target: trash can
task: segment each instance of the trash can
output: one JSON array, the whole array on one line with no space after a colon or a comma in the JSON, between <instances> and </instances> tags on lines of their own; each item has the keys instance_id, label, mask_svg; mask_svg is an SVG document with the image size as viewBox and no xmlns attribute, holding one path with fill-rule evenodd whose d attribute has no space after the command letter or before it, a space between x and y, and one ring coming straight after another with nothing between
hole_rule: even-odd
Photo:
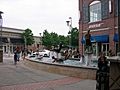
<instances>
[{"instance_id":1,"label":"trash can","mask_svg":"<svg viewBox=\"0 0 120 90\"><path fill-rule=\"evenodd\" d=\"M3 61L3 51L4 50L0 49L0 63L4 62Z\"/></svg>"}]
</instances>

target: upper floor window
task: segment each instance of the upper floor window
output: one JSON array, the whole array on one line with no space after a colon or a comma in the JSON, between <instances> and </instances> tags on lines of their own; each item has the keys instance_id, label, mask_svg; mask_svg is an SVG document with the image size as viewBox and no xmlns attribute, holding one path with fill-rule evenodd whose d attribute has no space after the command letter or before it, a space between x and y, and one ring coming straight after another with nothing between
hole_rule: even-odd
<instances>
[{"instance_id":1,"label":"upper floor window","mask_svg":"<svg viewBox=\"0 0 120 90\"><path fill-rule=\"evenodd\" d=\"M90 15L90 22L93 22L100 21L102 17L101 16L101 2L99 1L94 1L89 5Z\"/></svg>"}]
</instances>

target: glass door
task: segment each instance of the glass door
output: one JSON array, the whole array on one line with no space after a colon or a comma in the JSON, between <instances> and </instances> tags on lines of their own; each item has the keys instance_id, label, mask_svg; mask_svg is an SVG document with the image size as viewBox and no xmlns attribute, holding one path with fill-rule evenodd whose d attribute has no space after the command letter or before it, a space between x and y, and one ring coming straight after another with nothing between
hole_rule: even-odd
<instances>
[{"instance_id":1,"label":"glass door","mask_svg":"<svg viewBox=\"0 0 120 90\"><path fill-rule=\"evenodd\" d=\"M104 52L107 57L109 50L109 44L107 42L106 44L102 44L102 52Z\"/></svg>"}]
</instances>

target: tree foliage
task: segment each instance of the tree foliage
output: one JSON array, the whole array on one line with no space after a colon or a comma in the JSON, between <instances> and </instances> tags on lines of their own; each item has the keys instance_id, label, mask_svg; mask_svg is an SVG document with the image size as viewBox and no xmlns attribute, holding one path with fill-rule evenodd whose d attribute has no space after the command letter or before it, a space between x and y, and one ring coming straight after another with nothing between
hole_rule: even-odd
<instances>
[{"instance_id":1,"label":"tree foliage","mask_svg":"<svg viewBox=\"0 0 120 90\"><path fill-rule=\"evenodd\" d=\"M78 29L75 27L76 28L72 28L71 32L69 31L68 33L70 34L66 36L62 35L58 35L57 33L53 32L50 33L46 30L44 30L43 35L42 42L44 46L51 48L51 46L58 46L61 42L64 46L68 46L71 38L71 46L76 47L78 47L79 33Z\"/></svg>"},{"instance_id":2,"label":"tree foliage","mask_svg":"<svg viewBox=\"0 0 120 90\"><path fill-rule=\"evenodd\" d=\"M35 42L34 39L33 35L32 30L31 31L28 27L22 34L22 38L24 39L24 43L26 43L26 45L31 45Z\"/></svg>"},{"instance_id":3,"label":"tree foliage","mask_svg":"<svg viewBox=\"0 0 120 90\"><path fill-rule=\"evenodd\" d=\"M68 45L68 39L66 39L66 37L62 35L58 35L57 33L53 32L50 33L46 30L44 30L43 35L42 41L44 46L49 47L47 48L51 48L51 46L55 46L56 47L61 43L64 45Z\"/></svg>"},{"instance_id":4,"label":"tree foliage","mask_svg":"<svg viewBox=\"0 0 120 90\"><path fill-rule=\"evenodd\" d=\"M78 47L79 41L79 32L77 28L76 26L74 29L73 27L70 33L71 33L71 46L76 47Z\"/></svg>"}]
</instances>

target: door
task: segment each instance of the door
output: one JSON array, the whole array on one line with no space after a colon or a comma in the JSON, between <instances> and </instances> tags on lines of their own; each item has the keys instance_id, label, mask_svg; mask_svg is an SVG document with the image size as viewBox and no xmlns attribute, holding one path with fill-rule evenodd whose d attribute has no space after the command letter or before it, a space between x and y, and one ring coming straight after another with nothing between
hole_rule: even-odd
<instances>
[{"instance_id":1,"label":"door","mask_svg":"<svg viewBox=\"0 0 120 90\"><path fill-rule=\"evenodd\" d=\"M104 52L107 57L109 50L109 44L107 43L103 44L102 45L102 52Z\"/></svg>"}]
</instances>

